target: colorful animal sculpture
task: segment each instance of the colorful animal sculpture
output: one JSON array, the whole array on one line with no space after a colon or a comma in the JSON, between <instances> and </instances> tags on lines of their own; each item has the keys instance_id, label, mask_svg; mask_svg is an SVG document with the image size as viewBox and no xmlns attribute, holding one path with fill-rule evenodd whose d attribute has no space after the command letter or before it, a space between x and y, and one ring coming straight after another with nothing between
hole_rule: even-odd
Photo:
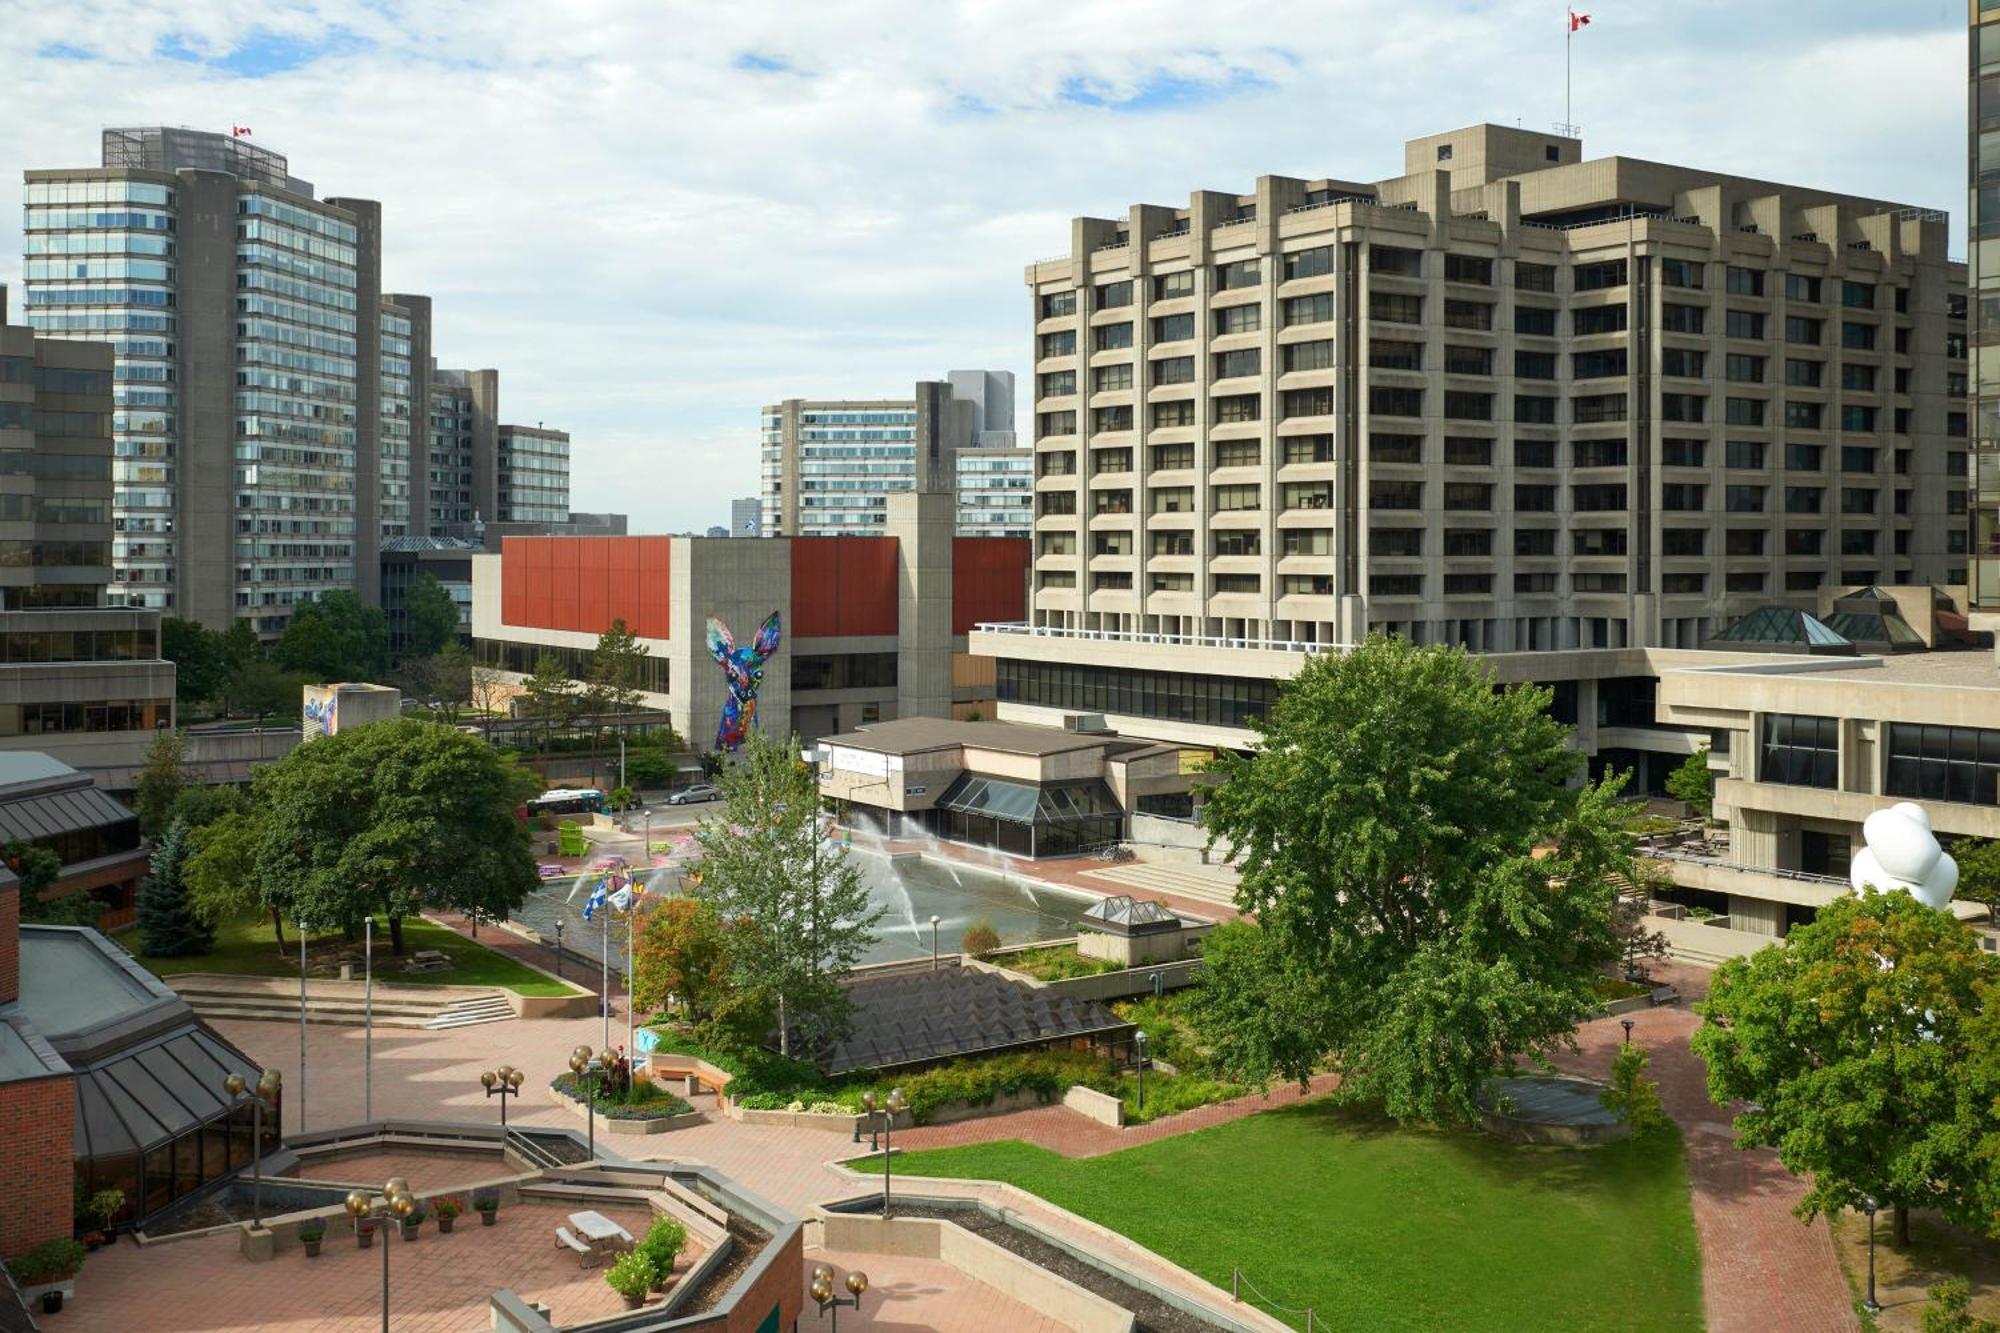
<instances>
[{"instance_id":1,"label":"colorful animal sculpture","mask_svg":"<svg viewBox=\"0 0 2000 1333\"><path fill-rule=\"evenodd\" d=\"M758 693L764 674L764 664L778 648L780 640L780 615L773 611L761 625L752 643L746 647L738 648L729 629L718 617L708 616L706 623L706 639L711 656L721 665L728 683L729 699L724 706L716 736L716 751L725 753L740 750L754 721Z\"/></svg>"}]
</instances>

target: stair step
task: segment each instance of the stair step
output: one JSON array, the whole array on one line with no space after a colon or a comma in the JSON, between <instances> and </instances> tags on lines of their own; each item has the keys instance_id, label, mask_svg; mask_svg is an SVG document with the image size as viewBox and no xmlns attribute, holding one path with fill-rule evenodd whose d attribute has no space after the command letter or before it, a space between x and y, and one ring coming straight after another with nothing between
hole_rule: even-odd
<instances>
[{"instance_id":1,"label":"stair step","mask_svg":"<svg viewBox=\"0 0 2000 1333\"><path fill-rule=\"evenodd\" d=\"M300 1020L298 1010L233 1005L193 1006L200 1017L210 1020L223 1019L296 1023ZM428 1023L424 1018L407 1015L383 1015L378 1013L373 1020L375 1027L422 1030ZM306 1022L318 1024L359 1025L364 1022L364 1015L329 1014L315 1012L309 1009L306 1015Z\"/></svg>"}]
</instances>

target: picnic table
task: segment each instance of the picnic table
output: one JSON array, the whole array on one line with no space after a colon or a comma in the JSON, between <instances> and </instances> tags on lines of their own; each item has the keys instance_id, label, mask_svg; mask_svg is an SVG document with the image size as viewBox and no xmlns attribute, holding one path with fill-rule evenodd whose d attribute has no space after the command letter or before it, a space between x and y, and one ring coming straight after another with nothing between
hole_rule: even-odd
<instances>
[{"instance_id":1,"label":"picnic table","mask_svg":"<svg viewBox=\"0 0 2000 1333\"><path fill-rule=\"evenodd\" d=\"M593 1246L602 1249L629 1249L635 1241L630 1233L616 1222L595 1211L584 1211L570 1214L568 1220L575 1231Z\"/></svg>"},{"instance_id":2,"label":"picnic table","mask_svg":"<svg viewBox=\"0 0 2000 1333\"><path fill-rule=\"evenodd\" d=\"M414 953L404 964L404 970L410 972L430 972L448 970L452 965L448 955L439 950L422 950Z\"/></svg>"}]
</instances>

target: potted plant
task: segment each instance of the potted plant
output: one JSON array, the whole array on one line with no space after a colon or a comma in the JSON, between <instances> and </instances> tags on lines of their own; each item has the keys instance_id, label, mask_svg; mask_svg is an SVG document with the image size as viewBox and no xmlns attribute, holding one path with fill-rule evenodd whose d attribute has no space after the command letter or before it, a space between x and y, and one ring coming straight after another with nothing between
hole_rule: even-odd
<instances>
[{"instance_id":1,"label":"potted plant","mask_svg":"<svg viewBox=\"0 0 2000 1333\"><path fill-rule=\"evenodd\" d=\"M419 1238L420 1228L427 1215L427 1210L419 1206L402 1219L401 1227L403 1239L407 1242L414 1242Z\"/></svg>"},{"instance_id":2,"label":"potted plant","mask_svg":"<svg viewBox=\"0 0 2000 1333\"><path fill-rule=\"evenodd\" d=\"M607 1270L606 1281L623 1299L628 1309L638 1309L643 1303L647 1293L654 1281L655 1269L650 1259L636 1248L619 1257Z\"/></svg>"},{"instance_id":3,"label":"potted plant","mask_svg":"<svg viewBox=\"0 0 2000 1333\"><path fill-rule=\"evenodd\" d=\"M39 1294L43 1311L52 1315L60 1311L70 1281L81 1267L87 1252L83 1244L73 1239L55 1238L36 1246L8 1265L24 1289L24 1294Z\"/></svg>"},{"instance_id":4,"label":"potted plant","mask_svg":"<svg viewBox=\"0 0 2000 1333\"><path fill-rule=\"evenodd\" d=\"M304 1248L307 1257L312 1258L319 1255L327 1227L323 1220L314 1219L301 1223L298 1229L298 1237Z\"/></svg>"},{"instance_id":5,"label":"potted plant","mask_svg":"<svg viewBox=\"0 0 2000 1333\"><path fill-rule=\"evenodd\" d=\"M431 1206L437 1217L439 1234L448 1234L452 1232L454 1219L464 1211L462 1200L455 1196L447 1195L434 1199Z\"/></svg>"},{"instance_id":6,"label":"potted plant","mask_svg":"<svg viewBox=\"0 0 2000 1333\"><path fill-rule=\"evenodd\" d=\"M500 1201L497 1191L481 1190L475 1196L473 1204L474 1208L481 1216L481 1225L490 1227L496 1224L498 1207Z\"/></svg>"},{"instance_id":7,"label":"potted plant","mask_svg":"<svg viewBox=\"0 0 2000 1333\"><path fill-rule=\"evenodd\" d=\"M95 1192L85 1203L82 1212L87 1218L94 1219L97 1225L83 1239L88 1249L92 1250L110 1242L109 1233L112 1218L123 1209L126 1199L124 1192L116 1188L109 1188Z\"/></svg>"},{"instance_id":8,"label":"potted plant","mask_svg":"<svg viewBox=\"0 0 2000 1333\"><path fill-rule=\"evenodd\" d=\"M369 1218L359 1218L354 1222L358 1248L371 1248L376 1224L374 1220Z\"/></svg>"},{"instance_id":9,"label":"potted plant","mask_svg":"<svg viewBox=\"0 0 2000 1333\"><path fill-rule=\"evenodd\" d=\"M671 1284L673 1268L687 1241L686 1228L673 1218L662 1217L656 1220L648 1230L644 1238L636 1247L636 1251L646 1256L654 1270L653 1291L663 1291Z\"/></svg>"}]
</instances>

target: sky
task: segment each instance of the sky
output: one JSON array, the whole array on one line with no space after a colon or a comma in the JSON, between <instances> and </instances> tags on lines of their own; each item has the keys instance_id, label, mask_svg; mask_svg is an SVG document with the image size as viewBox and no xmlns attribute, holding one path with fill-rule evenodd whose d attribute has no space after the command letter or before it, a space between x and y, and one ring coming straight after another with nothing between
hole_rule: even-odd
<instances>
[{"instance_id":1,"label":"sky","mask_svg":"<svg viewBox=\"0 0 2000 1333\"><path fill-rule=\"evenodd\" d=\"M1136 201L1183 206L1194 189L1249 192L1260 174L1375 180L1401 174L1403 140L1483 121L1545 129L1563 118L1563 0L788 0L419 0L0 0L0 217L18 217L22 169L95 166L104 125L246 126L323 194L376 198L384 207L384 289L432 294L440 365L500 368L502 419L570 430L573 508L628 512L634 532L698 531L728 520L728 499L756 493L758 407L786 397L897 397L955 367L1015 370L1025 413L1032 325L1023 266L1067 250L1072 216L1123 216ZM1958 0L1577 0L1593 21L1574 37L1574 107L1587 157L1627 155L1949 209L1962 252L1965 26ZM0 247L0 281L18 289L19 246Z\"/></svg>"}]
</instances>

